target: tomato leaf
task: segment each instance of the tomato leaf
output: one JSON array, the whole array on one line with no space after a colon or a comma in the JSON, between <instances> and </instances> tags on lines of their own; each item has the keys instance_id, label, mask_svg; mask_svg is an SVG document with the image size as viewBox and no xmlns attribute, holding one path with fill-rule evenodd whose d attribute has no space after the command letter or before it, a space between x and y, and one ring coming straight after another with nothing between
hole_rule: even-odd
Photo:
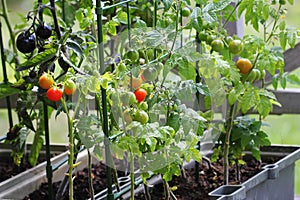
<instances>
[{"instance_id":1,"label":"tomato leaf","mask_svg":"<svg viewBox=\"0 0 300 200\"><path fill-rule=\"evenodd\" d=\"M279 38L281 47L284 51L285 50L287 41L287 36L286 32L281 31L279 34Z\"/></svg>"},{"instance_id":2,"label":"tomato leaf","mask_svg":"<svg viewBox=\"0 0 300 200\"><path fill-rule=\"evenodd\" d=\"M246 113L249 109L253 107L259 99L258 100L258 95L256 93L253 89L254 88L250 88L246 89L244 94L241 99L239 106L240 106L243 113Z\"/></svg>"},{"instance_id":3,"label":"tomato leaf","mask_svg":"<svg viewBox=\"0 0 300 200\"><path fill-rule=\"evenodd\" d=\"M275 74L272 79L272 85L275 90L278 88L279 74Z\"/></svg>"},{"instance_id":4,"label":"tomato leaf","mask_svg":"<svg viewBox=\"0 0 300 200\"><path fill-rule=\"evenodd\" d=\"M127 24L128 22L128 18L127 13L123 11L120 11L118 12L116 18L117 16L117 21L123 24Z\"/></svg>"},{"instance_id":5,"label":"tomato leaf","mask_svg":"<svg viewBox=\"0 0 300 200\"><path fill-rule=\"evenodd\" d=\"M180 118L179 114L177 114L171 113L167 119L167 121L166 125L171 127L177 132L179 130L180 126Z\"/></svg>"},{"instance_id":6,"label":"tomato leaf","mask_svg":"<svg viewBox=\"0 0 300 200\"><path fill-rule=\"evenodd\" d=\"M17 94L20 90L16 88L13 87L13 84L8 82L9 83L5 83L3 82L1 83L0 84L0 99L4 98L8 96L10 96L14 94Z\"/></svg>"},{"instance_id":7,"label":"tomato leaf","mask_svg":"<svg viewBox=\"0 0 300 200\"><path fill-rule=\"evenodd\" d=\"M40 123L39 122L39 127L35 133L34 136L34 138L31 149L30 150L29 161L32 166L35 166L38 158L39 156L40 151L44 142L44 140L42 136L44 135L43 130L42 128L41 130L41 126L44 126ZM43 122L43 120L40 120L40 122Z\"/></svg>"},{"instance_id":8,"label":"tomato leaf","mask_svg":"<svg viewBox=\"0 0 300 200\"><path fill-rule=\"evenodd\" d=\"M192 12L190 16L190 20L189 25L190 23L192 27L195 28L196 31L200 32L202 28L202 24L203 24L201 17L201 13L202 13L200 8L199 7L195 7Z\"/></svg>"},{"instance_id":9,"label":"tomato leaf","mask_svg":"<svg viewBox=\"0 0 300 200\"><path fill-rule=\"evenodd\" d=\"M66 43L66 45L68 49L72 49L77 55L78 57L82 57L83 55L83 51L80 45L76 42L74 40L68 39Z\"/></svg>"},{"instance_id":10,"label":"tomato leaf","mask_svg":"<svg viewBox=\"0 0 300 200\"><path fill-rule=\"evenodd\" d=\"M165 10L169 10L171 8L172 4L172 0L163 0L164 8Z\"/></svg>"},{"instance_id":11,"label":"tomato leaf","mask_svg":"<svg viewBox=\"0 0 300 200\"><path fill-rule=\"evenodd\" d=\"M50 48L52 49L47 49L44 51L34 56L30 59L19 65L21 66L16 69L18 71L22 71L30 68L34 66L39 65L43 63L45 63L50 60L57 56L57 49L55 48Z\"/></svg>"},{"instance_id":12,"label":"tomato leaf","mask_svg":"<svg viewBox=\"0 0 300 200\"><path fill-rule=\"evenodd\" d=\"M300 85L300 78L295 74L288 74L287 77L286 76L288 82L293 84Z\"/></svg>"},{"instance_id":13,"label":"tomato leaf","mask_svg":"<svg viewBox=\"0 0 300 200\"><path fill-rule=\"evenodd\" d=\"M289 44L291 48L294 48L296 43L296 32L288 32L287 36L288 44Z\"/></svg>"},{"instance_id":14,"label":"tomato leaf","mask_svg":"<svg viewBox=\"0 0 300 200\"><path fill-rule=\"evenodd\" d=\"M272 111L273 107L271 102L270 99L265 96L260 96L260 98L257 106L257 110L260 115L262 115L263 119L265 117Z\"/></svg>"},{"instance_id":15,"label":"tomato leaf","mask_svg":"<svg viewBox=\"0 0 300 200\"><path fill-rule=\"evenodd\" d=\"M195 80L196 76L196 72L195 67L192 63L189 62L185 59L178 62L178 71L181 77L185 80Z\"/></svg>"},{"instance_id":16,"label":"tomato leaf","mask_svg":"<svg viewBox=\"0 0 300 200\"><path fill-rule=\"evenodd\" d=\"M188 162L193 159L194 160L198 162L202 161L201 160L201 156L200 151L194 148L191 148L186 151L184 151L184 157L186 160Z\"/></svg>"}]
</instances>

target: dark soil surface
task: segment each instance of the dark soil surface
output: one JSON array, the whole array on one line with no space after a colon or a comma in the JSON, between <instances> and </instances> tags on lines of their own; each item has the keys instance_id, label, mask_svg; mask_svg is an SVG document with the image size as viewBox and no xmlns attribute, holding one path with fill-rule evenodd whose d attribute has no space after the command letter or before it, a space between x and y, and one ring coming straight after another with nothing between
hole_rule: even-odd
<instances>
[{"instance_id":1,"label":"dark soil surface","mask_svg":"<svg viewBox=\"0 0 300 200\"><path fill-rule=\"evenodd\" d=\"M210 169L208 162L203 161L199 163L200 169L198 176L198 183L196 180L196 176L195 169L187 170L178 177L175 176L169 184L169 186L174 194L178 200L205 200L210 199L208 193L221 186L223 183L224 176L223 175L222 161L221 160L215 163L212 163L212 167ZM261 168L266 165L276 162L279 159L267 159L261 163L257 161L253 160L248 161L246 164L240 167L240 180L237 180L237 168L235 167L230 168L230 184L237 184L242 183L262 170ZM151 198L155 200L164 200L164 187L162 183L157 185L150 189ZM145 198L143 193L136 195L135 200L144 200Z\"/></svg>"},{"instance_id":2,"label":"dark soil surface","mask_svg":"<svg viewBox=\"0 0 300 200\"><path fill-rule=\"evenodd\" d=\"M81 171L78 171L75 176L76 176L73 183L74 185L73 189L74 193L74 199L79 200L84 200L90 198L88 182L88 171L86 168ZM92 171L93 181L94 193L96 194L105 189L107 186L106 165L102 164L103 163L99 163L96 165L92 165ZM49 199L48 192L48 185L49 184L45 183L41 185L40 189L32 193L24 198L24 200L33 200L42 199L44 200ZM57 192L61 182L53 183L53 187L55 196ZM68 194L68 189L67 187L65 194L64 194L62 199L65 200L69 199Z\"/></svg>"},{"instance_id":3,"label":"dark soil surface","mask_svg":"<svg viewBox=\"0 0 300 200\"><path fill-rule=\"evenodd\" d=\"M204 200L209 199L207 194L216 188L222 185L223 181L222 161L217 162L212 164L212 167L209 167L208 162L202 161L200 164L200 170L198 175L199 181L195 181L196 174L194 168L190 171L186 170L180 177L174 177L172 181L169 184L178 200ZM237 168L233 166L230 170L231 177L230 178L230 184L236 184L242 182L261 171L261 168L267 164L273 163L279 159L269 159L265 160L261 163L253 160L248 161L246 164L240 167L240 181L237 180L236 174ZM90 198L88 187L88 176L87 169L78 172L74 181L74 199L81 200ZM92 167L94 189L96 194L106 188L107 180L105 172L106 166L100 163ZM48 188L47 184L43 184L39 190L32 193L23 199L25 200L48 199ZM164 199L164 190L162 184L159 184L150 189L150 192L152 200L159 200ZM136 195L135 199L140 200L145 199L144 194L140 194ZM60 183L54 183L54 188L55 194L58 189ZM66 193L63 199L68 199L68 195Z\"/></svg>"},{"instance_id":4,"label":"dark soil surface","mask_svg":"<svg viewBox=\"0 0 300 200\"><path fill-rule=\"evenodd\" d=\"M23 161L20 166L17 166L14 162L12 158L13 157L1 158L0 161L0 182L1 182L10 178L18 174L27 170L28 169L32 168L32 167L28 161L28 155L26 155L25 157L24 155ZM45 158L39 158L37 162L37 164L41 163L41 162L45 161Z\"/></svg>"}]
</instances>

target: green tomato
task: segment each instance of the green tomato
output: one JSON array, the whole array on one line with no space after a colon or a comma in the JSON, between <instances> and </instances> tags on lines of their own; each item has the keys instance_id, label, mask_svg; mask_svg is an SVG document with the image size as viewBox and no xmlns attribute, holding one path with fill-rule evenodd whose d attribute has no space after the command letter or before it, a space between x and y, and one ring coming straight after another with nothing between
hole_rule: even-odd
<instances>
[{"instance_id":1,"label":"green tomato","mask_svg":"<svg viewBox=\"0 0 300 200\"><path fill-rule=\"evenodd\" d=\"M133 118L132 114L130 109L127 109L123 111L123 115L124 121L128 124L132 122Z\"/></svg>"},{"instance_id":2,"label":"green tomato","mask_svg":"<svg viewBox=\"0 0 300 200\"><path fill-rule=\"evenodd\" d=\"M266 70L262 69L264 70L261 70L261 74L260 79L264 79L266 75Z\"/></svg>"},{"instance_id":3,"label":"green tomato","mask_svg":"<svg viewBox=\"0 0 300 200\"><path fill-rule=\"evenodd\" d=\"M149 117L147 113L143 110L137 110L133 115L133 120L140 122L141 124L145 124L149 121Z\"/></svg>"},{"instance_id":4,"label":"green tomato","mask_svg":"<svg viewBox=\"0 0 300 200\"><path fill-rule=\"evenodd\" d=\"M135 96L133 92L123 92L122 94L121 92L120 98L121 102L125 105L131 106L132 105L136 103L137 103Z\"/></svg>"},{"instance_id":5,"label":"green tomato","mask_svg":"<svg viewBox=\"0 0 300 200\"><path fill-rule=\"evenodd\" d=\"M124 72L126 70L126 66L125 63L122 62L117 65L117 70L120 72Z\"/></svg>"},{"instance_id":6,"label":"green tomato","mask_svg":"<svg viewBox=\"0 0 300 200\"><path fill-rule=\"evenodd\" d=\"M212 50L213 50L217 52L221 52L223 50L224 46L224 44L222 40L220 39L217 39L213 40L211 44Z\"/></svg>"},{"instance_id":7,"label":"green tomato","mask_svg":"<svg viewBox=\"0 0 300 200\"><path fill-rule=\"evenodd\" d=\"M207 44L211 45L212 41L217 38L216 37L215 35L208 35L206 41Z\"/></svg>"},{"instance_id":8,"label":"green tomato","mask_svg":"<svg viewBox=\"0 0 300 200\"><path fill-rule=\"evenodd\" d=\"M286 0L279 0L279 4L281 5L285 5L286 4Z\"/></svg>"},{"instance_id":9,"label":"green tomato","mask_svg":"<svg viewBox=\"0 0 300 200\"><path fill-rule=\"evenodd\" d=\"M157 70L157 74L159 74L161 70L162 70L164 66L163 63L159 62L155 64L155 69Z\"/></svg>"},{"instance_id":10,"label":"green tomato","mask_svg":"<svg viewBox=\"0 0 300 200\"><path fill-rule=\"evenodd\" d=\"M239 54L243 49L243 45L241 40L232 40L229 44L229 48L228 46L230 53L231 53L235 55Z\"/></svg>"},{"instance_id":11,"label":"green tomato","mask_svg":"<svg viewBox=\"0 0 300 200\"><path fill-rule=\"evenodd\" d=\"M260 70L259 70L255 68L253 69L252 69L247 78L247 81L252 82L253 82L260 79L261 75L261 74Z\"/></svg>"},{"instance_id":12,"label":"green tomato","mask_svg":"<svg viewBox=\"0 0 300 200\"><path fill-rule=\"evenodd\" d=\"M126 57L132 61L132 62L136 62L139 58L139 52L133 49L129 50L126 54Z\"/></svg>"},{"instance_id":13,"label":"green tomato","mask_svg":"<svg viewBox=\"0 0 300 200\"><path fill-rule=\"evenodd\" d=\"M199 31L198 37L200 41L206 41L208 36L206 32L205 31L201 31L200 33Z\"/></svg>"},{"instance_id":14,"label":"green tomato","mask_svg":"<svg viewBox=\"0 0 300 200\"><path fill-rule=\"evenodd\" d=\"M191 12L190 8L189 7L186 7L182 8L182 9L181 13L183 17L187 17L190 16Z\"/></svg>"},{"instance_id":15,"label":"green tomato","mask_svg":"<svg viewBox=\"0 0 300 200\"><path fill-rule=\"evenodd\" d=\"M145 111L148 110L148 106L147 102L144 101L139 104L140 109Z\"/></svg>"},{"instance_id":16,"label":"green tomato","mask_svg":"<svg viewBox=\"0 0 300 200\"><path fill-rule=\"evenodd\" d=\"M143 72L143 76L146 81L154 81L157 77L157 70L153 67L150 67L146 68Z\"/></svg>"}]
</instances>

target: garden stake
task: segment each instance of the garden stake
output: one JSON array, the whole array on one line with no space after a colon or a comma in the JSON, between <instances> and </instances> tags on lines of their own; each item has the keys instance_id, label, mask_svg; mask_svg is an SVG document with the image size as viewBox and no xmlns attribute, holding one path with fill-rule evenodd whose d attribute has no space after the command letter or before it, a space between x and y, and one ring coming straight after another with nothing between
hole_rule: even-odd
<instances>
[{"instance_id":1,"label":"garden stake","mask_svg":"<svg viewBox=\"0 0 300 200\"><path fill-rule=\"evenodd\" d=\"M126 3L127 17L127 22L128 36L129 47L131 47L131 43L130 30L131 27L130 26L131 23L130 18L129 4L128 0Z\"/></svg>"},{"instance_id":2,"label":"garden stake","mask_svg":"<svg viewBox=\"0 0 300 200\"><path fill-rule=\"evenodd\" d=\"M157 27L157 9L158 11L157 6L157 2L158 1L154 0L154 22L153 24L155 31ZM157 57L157 50L158 49L154 48L154 59L158 58Z\"/></svg>"},{"instance_id":3,"label":"garden stake","mask_svg":"<svg viewBox=\"0 0 300 200\"><path fill-rule=\"evenodd\" d=\"M48 120L49 122L48 115L48 107L45 101L43 101L43 105L44 113L43 112L44 118L44 125L45 133L46 151L46 161L47 159L46 169L48 184L49 199L54 199L52 183L52 176L53 176L52 172L51 159L50 161L51 155L50 145L49 132L49 127Z\"/></svg>"},{"instance_id":4,"label":"garden stake","mask_svg":"<svg viewBox=\"0 0 300 200\"><path fill-rule=\"evenodd\" d=\"M195 182L199 183L200 167L200 163L196 161L195 164ZM196 63L195 69L196 73L196 79L195 77L196 84L201 82L201 79L200 74L198 70L199 66L199 62L197 60ZM199 32L196 32L196 39L195 37L196 43L196 52L201 52L201 47L200 42L201 42L199 38ZM196 95L195 104L195 106L194 104L196 111L200 106L200 95L201 95L199 91L197 91L195 95ZM198 142L199 148L199 150L201 150L200 147L200 141ZM196 7L200 7L200 5L198 4L196 4ZM181 24L182 22L182 17L181 18ZM181 11L182 13L182 8ZM180 15L182 16L182 14Z\"/></svg>"},{"instance_id":5,"label":"garden stake","mask_svg":"<svg viewBox=\"0 0 300 200\"><path fill-rule=\"evenodd\" d=\"M0 20L0 44L1 58L2 62L3 76L3 81L4 83L8 83L8 79L7 75L5 59L3 42L2 29L2 24ZM12 111L10 97L8 96L7 95L6 100L7 109L8 113L9 127L12 128L13 126Z\"/></svg>"},{"instance_id":6,"label":"garden stake","mask_svg":"<svg viewBox=\"0 0 300 200\"><path fill-rule=\"evenodd\" d=\"M102 108L103 129L103 131L105 136L104 140L105 150L105 157L107 165L106 167L108 180L108 190L107 199L109 200L113 200L114 198L112 190L112 171L110 163L111 161L111 154L109 144L109 133L108 126L107 105L107 98L106 91L107 90L102 87L101 88L101 94L102 100L101 98ZM103 74L105 70L104 59L104 49L103 42L102 21L102 15L103 11L101 5L101 1L97 0L96 3L97 26L98 32L98 45L99 45L98 49L100 66L100 73Z\"/></svg>"}]
</instances>

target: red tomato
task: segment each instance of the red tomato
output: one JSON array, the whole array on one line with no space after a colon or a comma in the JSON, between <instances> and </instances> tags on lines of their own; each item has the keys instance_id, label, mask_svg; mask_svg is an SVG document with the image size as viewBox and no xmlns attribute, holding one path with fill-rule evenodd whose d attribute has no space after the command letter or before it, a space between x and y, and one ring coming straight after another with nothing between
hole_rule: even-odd
<instances>
[{"instance_id":1,"label":"red tomato","mask_svg":"<svg viewBox=\"0 0 300 200\"><path fill-rule=\"evenodd\" d=\"M135 90L134 94L135 94L136 99L139 103L143 101L144 101L145 97L146 99L147 94L146 90L145 90L142 88L137 88L139 89Z\"/></svg>"},{"instance_id":2,"label":"red tomato","mask_svg":"<svg viewBox=\"0 0 300 200\"><path fill-rule=\"evenodd\" d=\"M53 87L47 90L47 95L48 99L55 102L60 100L62 98L62 94L63 94L62 90L60 90L60 89L56 87Z\"/></svg>"}]
</instances>

